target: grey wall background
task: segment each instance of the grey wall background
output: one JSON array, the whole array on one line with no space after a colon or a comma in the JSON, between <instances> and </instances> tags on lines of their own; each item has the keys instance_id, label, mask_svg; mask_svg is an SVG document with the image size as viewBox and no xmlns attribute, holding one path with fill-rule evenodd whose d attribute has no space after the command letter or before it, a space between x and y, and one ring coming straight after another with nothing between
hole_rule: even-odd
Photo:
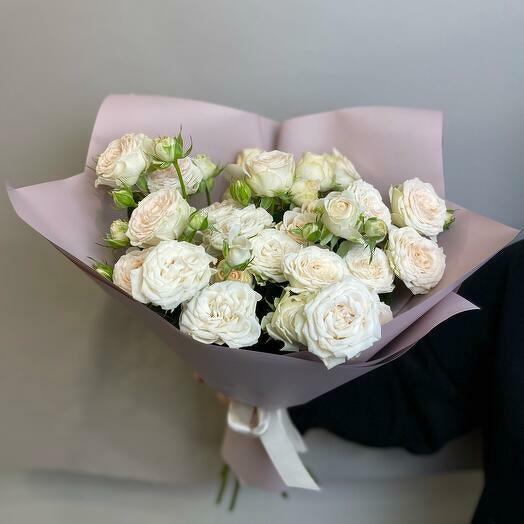
<instances>
[{"instance_id":1,"label":"grey wall background","mask_svg":"<svg viewBox=\"0 0 524 524\"><path fill-rule=\"evenodd\" d=\"M524 68L524 5L521 1L437 0L376 1L290 0L101 1L57 0L52 1L0 0L0 175L18 186L69 176L82 171L90 132L100 102L108 93L125 92L175 95L227 104L277 119L353 105L386 104L440 108L445 112L445 170L449 198L512 226L523 227L524 163ZM0 521L19 523L84 521L157 522L220 520L210 502L223 414L209 391L193 383L188 371L154 334L146 332L45 243L13 216L4 191L0 191L0 236L2 240L0 310L0 468L5 471L22 456L37 465L43 454L52 459L56 441L66 441L72 428L112 449L106 460L118 460L118 453L140 453L125 448L125 434L119 442L106 443L103 427L119 423L121 395L136 394L136 424L155 424L173 439L173 453L158 449L158 464L180 468L180 476L208 487L159 488L134 484L56 476L31 478L1 474ZM479 490L479 476L394 482L348 481L346 473L365 457L381 472L386 459L323 436L313 439L317 469L333 475L335 487L317 500L298 496L285 504L263 494L249 493L236 518L273 516L287 522L346 521L349 511L357 522L464 522ZM75 401L82 401L102 369L104 373L93 405L105 404L96 414L77 411ZM156 412L157 400L169 394L174 398L171 413ZM82 443L70 438L71 453L82 454ZM154 387L145 379L149 373L158 378ZM365 476L368 461L356 468ZM427 507L438 508L428 516Z\"/></svg>"}]
</instances>

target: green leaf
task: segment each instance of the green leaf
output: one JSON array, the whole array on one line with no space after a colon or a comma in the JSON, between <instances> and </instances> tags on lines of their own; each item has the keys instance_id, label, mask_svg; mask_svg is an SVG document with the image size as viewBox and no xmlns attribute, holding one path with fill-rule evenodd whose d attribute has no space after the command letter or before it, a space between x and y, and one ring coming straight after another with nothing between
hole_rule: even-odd
<instances>
[{"instance_id":1,"label":"green leaf","mask_svg":"<svg viewBox=\"0 0 524 524\"><path fill-rule=\"evenodd\" d=\"M261 207L266 210L270 208L273 202L273 197L269 197L265 196L267 197L262 197L260 200L260 207Z\"/></svg>"},{"instance_id":2,"label":"green leaf","mask_svg":"<svg viewBox=\"0 0 524 524\"><path fill-rule=\"evenodd\" d=\"M352 248L353 244L352 242L348 240L343 240L345 241L341 242L336 252L340 257L344 258L350 249Z\"/></svg>"}]
</instances>

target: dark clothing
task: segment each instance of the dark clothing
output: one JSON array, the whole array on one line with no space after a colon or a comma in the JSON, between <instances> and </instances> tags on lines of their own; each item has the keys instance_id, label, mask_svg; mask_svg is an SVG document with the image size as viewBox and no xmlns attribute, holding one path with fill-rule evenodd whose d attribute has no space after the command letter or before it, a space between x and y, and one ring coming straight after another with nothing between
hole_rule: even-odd
<instances>
[{"instance_id":1,"label":"dark clothing","mask_svg":"<svg viewBox=\"0 0 524 524\"><path fill-rule=\"evenodd\" d=\"M478 427L483 433L485 485L472 523L508 524L524 522L524 309L524 240L506 248L462 284L459 294L479 306L482 310L462 313L439 325L404 356L328 393L309 403L289 410L293 419L301 432L314 427L324 428L346 439L373 446L383 447L400 446L414 453L433 453L450 440Z\"/></svg>"}]
</instances>

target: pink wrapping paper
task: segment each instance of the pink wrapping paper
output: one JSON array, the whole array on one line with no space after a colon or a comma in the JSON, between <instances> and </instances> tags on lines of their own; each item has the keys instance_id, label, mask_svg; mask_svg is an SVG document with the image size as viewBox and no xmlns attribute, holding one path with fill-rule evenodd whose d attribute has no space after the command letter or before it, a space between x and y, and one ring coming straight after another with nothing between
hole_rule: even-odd
<instances>
[{"instance_id":1,"label":"pink wrapping paper","mask_svg":"<svg viewBox=\"0 0 524 524\"><path fill-rule=\"evenodd\" d=\"M191 339L145 306L135 301L90 269L91 258L102 259L112 256L111 251L97 244L113 219L122 214L114 210L104 188L94 189L94 173L88 167L84 173L65 179L19 189L9 189L9 196L18 215L100 285L107 292L144 316L150 323L212 388L245 403L271 409L304 403L397 357L444 319L435 307L445 298L447 316L469 309L473 306L451 292L473 271L510 241L518 231L461 208L452 230L439 235L439 241L447 255L447 267L442 281L428 294L409 298L395 314L395 318L383 328L382 338L358 358L328 371L321 362L307 352L287 355L276 355L217 346L207 346ZM227 163L244 147L278 148L299 154L303 150L325 151L334 146L353 160L359 172L385 194L391 184L416 176L432 183L442 196L444 187L442 168L442 120L440 112L411 109L373 107L348 109L292 119L280 125L257 115L208 103L173 98L125 95L107 97L100 109L90 142L86 164L93 165L96 157L111 140L127 132L144 132L151 136L176 133L181 126L192 135L196 152L207 152L216 162ZM218 187L215 192L217 198L224 187Z\"/></svg>"}]
</instances>

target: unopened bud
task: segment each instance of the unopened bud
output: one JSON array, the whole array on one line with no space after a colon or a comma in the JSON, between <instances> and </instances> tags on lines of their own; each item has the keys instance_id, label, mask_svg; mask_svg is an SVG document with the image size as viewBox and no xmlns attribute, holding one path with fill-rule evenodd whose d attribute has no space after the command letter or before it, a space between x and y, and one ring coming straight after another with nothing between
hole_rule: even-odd
<instances>
[{"instance_id":1,"label":"unopened bud","mask_svg":"<svg viewBox=\"0 0 524 524\"><path fill-rule=\"evenodd\" d=\"M252 192L250 188L245 181L241 179L242 180L237 180L231 183L229 187L229 191L232 198L243 206L247 206L251 200Z\"/></svg>"},{"instance_id":2,"label":"unopened bud","mask_svg":"<svg viewBox=\"0 0 524 524\"><path fill-rule=\"evenodd\" d=\"M133 208L137 205L134 199L132 190L128 187L122 187L124 188L114 189L111 193L115 206L120 209Z\"/></svg>"},{"instance_id":3,"label":"unopened bud","mask_svg":"<svg viewBox=\"0 0 524 524\"><path fill-rule=\"evenodd\" d=\"M196 231L201 231L207 229L208 225L208 220L207 215L200 211L195 211L190 215L189 220L188 226L192 229Z\"/></svg>"},{"instance_id":4,"label":"unopened bud","mask_svg":"<svg viewBox=\"0 0 524 524\"><path fill-rule=\"evenodd\" d=\"M365 221L363 228L363 232L365 237L369 240L375 241L373 243L378 243L385 239L387 235L388 231L388 227L384 221L376 217L371 217Z\"/></svg>"},{"instance_id":5,"label":"unopened bud","mask_svg":"<svg viewBox=\"0 0 524 524\"><path fill-rule=\"evenodd\" d=\"M455 210L453 209L447 209L446 211L444 225L444 229L446 230L450 229L451 225L454 223L455 219Z\"/></svg>"}]
</instances>

